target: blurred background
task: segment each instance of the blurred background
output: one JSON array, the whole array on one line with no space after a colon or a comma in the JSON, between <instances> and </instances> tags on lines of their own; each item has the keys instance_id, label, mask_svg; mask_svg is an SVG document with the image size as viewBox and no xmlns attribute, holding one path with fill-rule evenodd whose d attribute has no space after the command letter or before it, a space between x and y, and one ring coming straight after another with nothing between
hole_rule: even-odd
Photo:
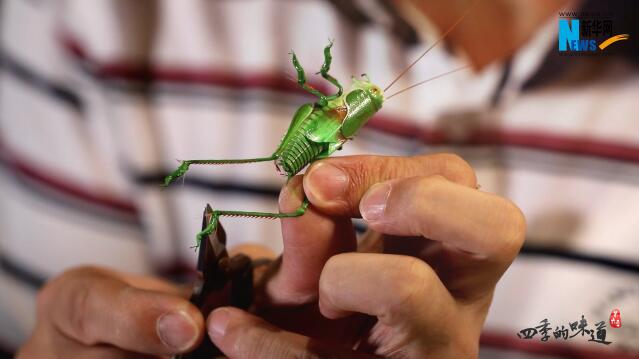
<instances>
[{"instance_id":1,"label":"blurred background","mask_svg":"<svg viewBox=\"0 0 639 359\"><path fill-rule=\"evenodd\" d=\"M449 75L394 97L339 155L362 154L408 155L442 151L458 153L475 167L482 190L509 197L523 210L528 222L528 239L521 254L499 284L482 339L482 357L531 357L618 358L639 356L639 78L638 3L634 1L483 0L424 1L254 0L93 0L0 0L0 347L9 354L25 340L35 321L34 296L45 281L74 265L95 264L135 273L153 273L170 278L186 278L196 264L192 246L206 202L215 208L276 211L278 191L285 181L269 163L242 166L193 168L183 182L161 191L159 181L177 165L175 159L260 157L272 154L299 106L314 99L296 87L289 52L293 48L317 89L332 90L314 74L323 63L322 48L334 38L332 74L348 87L351 77L364 73L383 88L468 10L468 14L448 36L392 87L391 93L417 82L469 64L473 68ZM516 334L548 318L553 329L585 317L592 325L607 320L615 307L621 310L623 328L607 330L608 346L583 340L521 340ZM558 52L558 19L581 18L582 36L629 33L630 37L594 54ZM224 218L230 244L260 242L278 251L282 248L279 222ZM585 33L586 19L592 27L601 19L600 34Z\"/></svg>"}]
</instances>

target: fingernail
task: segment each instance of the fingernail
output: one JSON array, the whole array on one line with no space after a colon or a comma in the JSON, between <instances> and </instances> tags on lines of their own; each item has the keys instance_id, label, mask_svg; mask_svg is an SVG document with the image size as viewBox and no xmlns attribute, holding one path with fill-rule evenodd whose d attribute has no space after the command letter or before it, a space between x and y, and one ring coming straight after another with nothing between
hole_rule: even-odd
<instances>
[{"instance_id":1,"label":"fingernail","mask_svg":"<svg viewBox=\"0 0 639 359\"><path fill-rule=\"evenodd\" d=\"M158 318L156 325L157 334L162 342L171 349L182 350L189 348L197 338L197 327L192 318L182 311L178 311L164 314Z\"/></svg>"},{"instance_id":2,"label":"fingernail","mask_svg":"<svg viewBox=\"0 0 639 359\"><path fill-rule=\"evenodd\" d=\"M391 189L391 185L387 183L379 183L372 186L366 193L362 199L360 205L360 211L364 220L371 222L378 221L383 216Z\"/></svg>"},{"instance_id":3,"label":"fingernail","mask_svg":"<svg viewBox=\"0 0 639 359\"><path fill-rule=\"evenodd\" d=\"M225 334L226 328L230 320L230 313L227 309L221 308L215 310L210 314L208 328L208 332L210 336L216 338L223 337Z\"/></svg>"},{"instance_id":4,"label":"fingernail","mask_svg":"<svg viewBox=\"0 0 639 359\"><path fill-rule=\"evenodd\" d=\"M341 200L348 186L349 177L342 170L337 167L327 163L320 163L315 165L307 175L306 184L306 188L313 196L315 200L328 202L337 200Z\"/></svg>"}]
</instances>

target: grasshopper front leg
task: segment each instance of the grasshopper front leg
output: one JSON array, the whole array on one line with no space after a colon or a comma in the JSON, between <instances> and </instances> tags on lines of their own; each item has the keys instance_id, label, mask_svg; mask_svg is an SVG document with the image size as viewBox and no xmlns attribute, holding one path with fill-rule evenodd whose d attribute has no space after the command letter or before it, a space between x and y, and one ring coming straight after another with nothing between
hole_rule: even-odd
<instances>
[{"instance_id":1,"label":"grasshopper front leg","mask_svg":"<svg viewBox=\"0 0 639 359\"><path fill-rule=\"evenodd\" d=\"M310 93L318 97L319 99L318 103L323 106L327 105L328 100L327 96L322 93L316 89L306 84L306 77L305 72L303 68L299 62L295 53L292 50L290 53L292 56L292 62L297 74L297 81L299 86Z\"/></svg>"},{"instance_id":2,"label":"grasshopper front leg","mask_svg":"<svg viewBox=\"0 0 639 359\"><path fill-rule=\"evenodd\" d=\"M329 101L337 98L341 96L343 92L342 86L337 79L332 76L327 72L329 72L332 61L331 49L333 45L333 41L331 40L328 45L324 49L324 62L318 74L321 74L322 77L338 88L338 92L333 95L326 97Z\"/></svg>"}]
</instances>

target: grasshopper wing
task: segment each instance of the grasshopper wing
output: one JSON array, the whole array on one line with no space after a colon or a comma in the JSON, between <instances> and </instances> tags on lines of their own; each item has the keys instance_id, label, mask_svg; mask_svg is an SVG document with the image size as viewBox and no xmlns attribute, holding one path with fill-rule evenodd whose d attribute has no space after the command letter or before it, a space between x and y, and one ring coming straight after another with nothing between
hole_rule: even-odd
<instances>
[{"instance_id":1,"label":"grasshopper wing","mask_svg":"<svg viewBox=\"0 0 639 359\"><path fill-rule=\"evenodd\" d=\"M329 144L329 155L343 143L345 139L341 135L341 131L342 123L346 117L348 112L347 107L343 105L338 105L333 108L319 112L315 120L310 123L306 129L306 135L309 140L318 143L325 143Z\"/></svg>"},{"instance_id":2,"label":"grasshopper wing","mask_svg":"<svg viewBox=\"0 0 639 359\"><path fill-rule=\"evenodd\" d=\"M298 109L293 118L292 122L274 154L275 155L279 154L282 151L283 147L289 138L298 131L300 131L306 119L310 116L314 109L314 104L308 103L303 105Z\"/></svg>"}]
</instances>

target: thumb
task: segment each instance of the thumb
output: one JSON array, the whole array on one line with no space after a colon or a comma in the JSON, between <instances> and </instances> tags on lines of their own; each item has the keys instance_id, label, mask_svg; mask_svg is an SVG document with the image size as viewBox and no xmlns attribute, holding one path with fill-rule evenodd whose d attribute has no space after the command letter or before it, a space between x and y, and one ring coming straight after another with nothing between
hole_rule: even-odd
<instances>
[{"instance_id":1,"label":"thumb","mask_svg":"<svg viewBox=\"0 0 639 359\"><path fill-rule=\"evenodd\" d=\"M329 357L352 358L371 358L367 354L356 352L350 349L337 347L296 333L285 331L270 324L260 318L239 309L230 307L223 307L217 309L210 314L207 325L209 336L214 343L228 358L320 358Z\"/></svg>"},{"instance_id":2,"label":"thumb","mask_svg":"<svg viewBox=\"0 0 639 359\"><path fill-rule=\"evenodd\" d=\"M372 156L355 156L328 158L313 164L305 174L303 185L305 193L314 207L326 214L337 216L359 217L359 203L362 197L373 184L394 179L406 178L418 176L433 176L438 175L458 184L474 188L476 184L475 174L470 165L458 156L451 154L434 154L410 157Z\"/></svg>"}]
</instances>

